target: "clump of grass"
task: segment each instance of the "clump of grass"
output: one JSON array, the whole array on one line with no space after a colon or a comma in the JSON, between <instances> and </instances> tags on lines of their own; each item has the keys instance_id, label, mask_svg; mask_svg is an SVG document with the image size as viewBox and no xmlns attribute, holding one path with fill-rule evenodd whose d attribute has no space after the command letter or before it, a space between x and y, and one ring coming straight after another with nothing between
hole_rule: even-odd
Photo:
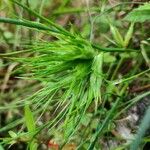
<instances>
[{"instance_id":1,"label":"clump of grass","mask_svg":"<svg viewBox=\"0 0 150 150\"><path fill-rule=\"evenodd\" d=\"M37 149L37 138L40 132L46 128L51 132L57 126L61 132L63 129L63 144L69 142L75 133L81 130L82 122L86 115L89 109L92 109L93 117L90 121L99 113L103 117L96 123L96 130L95 134L89 137L85 138L85 140L81 141L79 147L85 144L87 139L90 142L86 149L93 150L99 137L100 137L105 133L109 125L111 125L113 120L118 114L116 111L122 101L123 103L123 96L127 95L126 89L133 80L150 70L146 70L141 73L137 71L138 66L135 67L134 70L129 73L127 77L114 81L117 72L123 60L120 61L112 75L111 79L109 80L107 73L103 68L107 66L105 63L106 53L111 57L110 52L116 52L121 56L122 53L130 53L129 58L135 58L136 62L138 62L139 55L139 51L132 49L128 49L131 38L133 34L134 22L132 22L124 39L117 29L112 25L110 25L113 37L115 42L118 47L113 47L105 48L90 42L78 33L68 31L37 13L29 8L21 4L15 0L11 0L16 4L20 6L47 24L37 23L23 19L21 20L6 18L0 18L0 22L2 22L20 25L41 30L53 38L54 39L49 42L42 40L37 42L33 42L32 45L27 45L26 50L15 52L8 54L1 54L0 57L6 57L21 64L16 71L21 72L21 78L32 80L38 80L42 84L41 89L34 94L23 100L9 105L5 108L3 107L0 109L6 109L10 107L24 107L25 111L25 117L21 120L14 122L5 129L6 130L25 122L28 130L26 133L11 134L11 138L7 138L1 143L3 144L7 143L12 144L18 140L26 141L29 145L30 149ZM52 116L54 117L43 125L37 127L34 122L34 115L40 114L40 118L50 107L53 112ZM107 111L102 108L106 102L112 103L110 110ZM16 57L23 53L27 53L27 57ZM29 106L32 107L33 112L31 111ZM111 99L115 96L115 100ZM106 114L104 116L103 110ZM30 119L29 123L26 121Z\"/></svg>"},{"instance_id":2,"label":"clump of grass","mask_svg":"<svg viewBox=\"0 0 150 150\"><path fill-rule=\"evenodd\" d=\"M101 88L103 77L102 67L103 61L103 52L98 52L93 49L90 44L78 37L75 39L65 39L63 38L58 40L51 43L46 42L42 42L34 43L34 45L30 47L30 56L26 58L10 58L12 59L21 63L22 63L22 67L18 69L21 69L29 73L24 75L25 78L40 80L44 84L44 88L37 92L35 96L30 98L28 101L31 105L32 103L36 109L43 107L43 111L50 105L53 98L57 96L60 91L63 90L63 95L62 93L60 100L59 98L57 109L58 109L65 105L66 109L64 111L67 113L64 125L65 128L67 128L71 121L73 125L69 127L70 133L66 133L66 137L74 131L75 131L83 116L95 98L96 102L95 110L96 109L100 99L101 95L99 89ZM33 58L33 56L36 52L36 54Z\"/></svg>"}]
</instances>

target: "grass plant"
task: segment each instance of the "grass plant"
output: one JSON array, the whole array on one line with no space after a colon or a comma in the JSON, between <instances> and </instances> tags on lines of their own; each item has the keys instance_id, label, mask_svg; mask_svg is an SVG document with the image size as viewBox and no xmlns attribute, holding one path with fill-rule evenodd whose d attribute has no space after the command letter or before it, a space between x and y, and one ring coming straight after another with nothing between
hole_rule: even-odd
<instances>
[{"instance_id":1,"label":"grass plant","mask_svg":"<svg viewBox=\"0 0 150 150\"><path fill-rule=\"evenodd\" d=\"M80 136L76 141L78 145L75 149L87 149L89 150L100 149L100 139L104 140L106 134L110 133L116 120L132 106L143 98L149 95L149 91L138 95L134 98L128 99L126 102L126 99L130 93L128 90L131 84L137 80L143 80L143 84L149 81L149 67L143 69L139 68L145 61L148 67L149 60L145 46L141 43L142 53L140 47L137 49L133 46L132 41L136 27L136 22L140 21L144 22L148 20L147 12L148 12L150 8L148 3L132 11L125 19L130 21L128 27L125 31L124 36L110 18L107 23L110 27L111 39L114 44L103 46L98 41L98 43L83 37L81 33L74 30L73 25L69 31L60 25L41 15L44 5L44 0L39 13L16 0L10 0L14 4L18 7L20 7L38 20L37 22L22 18L23 19L4 17L0 17L0 23L7 23L27 27L50 37L50 40L46 40L42 39L32 40L32 44L24 44L24 49L18 51L0 54L0 58L9 60L12 62L16 62L19 64L12 73L12 75L17 75L18 79L35 81L36 85L40 85L36 92L19 101L15 101L11 102L5 106L0 106L0 112L10 109L24 109L24 114L22 118L16 120L1 128L0 132L9 131L9 137L0 138L2 141L0 146L12 145L21 141L27 143L28 145L27 149L36 150L40 144L39 140L42 133L48 131L47 136L52 135L58 132L62 135L60 146L60 150L68 143L76 138L76 134ZM136 150L148 127L149 119L149 108L144 118L134 142L127 143L123 144L122 149L130 148L132 150ZM65 6L71 2L69 0L62 2L60 8L54 12L55 16L57 14L86 12L86 9L69 9ZM130 59L134 65L132 67L125 75L120 73L120 68L123 66L126 59ZM131 4L131 2L118 4L101 12L101 15L107 14L121 5ZM47 112L50 112L51 114L47 121L43 121L40 126L39 122ZM13 128L22 124L23 125L21 130L17 132L12 131ZM136 14L137 10L144 19L133 19ZM95 132L93 134L91 125L93 121L94 123ZM97 17L94 17L90 33L92 33L94 22ZM99 10L99 8L95 8L93 7L91 11ZM145 12L143 16L140 12L144 10ZM109 104L108 108L104 107ZM88 114L92 115L88 118ZM147 41L147 39L141 39Z\"/></svg>"}]
</instances>

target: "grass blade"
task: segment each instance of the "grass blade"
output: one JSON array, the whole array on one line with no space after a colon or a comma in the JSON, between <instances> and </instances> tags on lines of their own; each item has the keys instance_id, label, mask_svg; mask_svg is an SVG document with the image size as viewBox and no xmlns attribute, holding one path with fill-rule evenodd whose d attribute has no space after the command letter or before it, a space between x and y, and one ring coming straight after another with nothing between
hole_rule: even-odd
<instances>
[{"instance_id":1,"label":"grass blade","mask_svg":"<svg viewBox=\"0 0 150 150\"><path fill-rule=\"evenodd\" d=\"M128 46L133 34L134 28L134 23L131 23L131 24L126 35L125 36L124 43L124 47L127 47Z\"/></svg>"},{"instance_id":2,"label":"grass blade","mask_svg":"<svg viewBox=\"0 0 150 150\"><path fill-rule=\"evenodd\" d=\"M142 139L144 136L147 130L150 126L150 106L149 106L142 121L141 120L141 125L140 126L137 134L134 141L133 142L132 144L131 142L130 150L138 150L140 144L142 140Z\"/></svg>"},{"instance_id":3,"label":"grass blade","mask_svg":"<svg viewBox=\"0 0 150 150\"><path fill-rule=\"evenodd\" d=\"M29 105L25 105L24 112L25 110L25 120L28 131L31 132L35 130L36 128L34 119L33 114L30 109Z\"/></svg>"},{"instance_id":4,"label":"grass blade","mask_svg":"<svg viewBox=\"0 0 150 150\"><path fill-rule=\"evenodd\" d=\"M59 31L50 28L40 23L38 23L30 21L26 20L28 21L22 20L15 19L7 18L0 17L0 22L12 24L26 26L27 27L34 28L40 30L44 30L54 32L58 33L57 32Z\"/></svg>"},{"instance_id":5,"label":"grass blade","mask_svg":"<svg viewBox=\"0 0 150 150\"><path fill-rule=\"evenodd\" d=\"M116 27L110 24L111 34L112 32L113 37L116 42L116 43L119 47L123 47L123 42L124 44L123 39L123 38L120 33Z\"/></svg>"},{"instance_id":6,"label":"grass blade","mask_svg":"<svg viewBox=\"0 0 150 150\"><path fill-rule=\"evenodd\" d=\"M51 21L43 16L42 16L35 11L26 6L15 0L11 0L11 1L21 7L29 12L36 17L37 17L42 20L46 22L53 27L57 29L57 30L62 32L68 35L72 36L69 32L60 26Z\"/></svg>"}]
</instances>

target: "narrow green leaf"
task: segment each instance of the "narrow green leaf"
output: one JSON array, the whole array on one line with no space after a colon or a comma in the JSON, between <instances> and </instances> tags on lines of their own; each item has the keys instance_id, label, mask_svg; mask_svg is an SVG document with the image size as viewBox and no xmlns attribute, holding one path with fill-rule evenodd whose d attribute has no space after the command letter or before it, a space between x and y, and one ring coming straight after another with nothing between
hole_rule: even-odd
<instances>
[{"instance_id":1,"label":"narrow green leaf","mask_svg":"<svg viewBox=\"0 0 150 150\"><path fill-rule=\"evenodd\" d=\"M25 120L27 128L29 132L33 132L36 128L34 119L33 114L30 109L29 105L25 105L24 112L25 110Z\"/></svg>"},{"instance_id":2,"label":"narrow green leaf","mask_svg":"<svg viewBox=\"0 0 150 150\"><path fill-rule=\"evenodd\" d=\"M92 139L91 138L91 142L88 148L88 150L93 150L96 143L98 139L102 134L102 133L104 130L105 129L109 126L108 125L112 120L114 116L114 111L115 113L117 106L118 108L118 103L119 105L121 99L122 98L118 97L112 107L109 111L104 120L101 124L100 121L97 126L96 131ZM126 85L125 85L120 92L120 96L123 94L127 87Z\"/></svg>"},{"instance_id":3,"label":"narrow green leaf","mask_svg":"<svg viewBox=\"0 0 150 150\"><path fill-rule=\"evenodd\" d=\"M56 24L50 20L46 18L43 16L42 16L35 11L26 6L22 4L16 0L11 0L11 1L21 7L25 10L26 10L32 14L33 15L46 22L47 23L52 27L53 27L59 31L67 35L72 36L69 32L60 26L61 25Z\"/></svg>"},{"instance_id":4,"label":"narrow green leaf","mask_svg":"<svg viewBox=\"0 0 150 150\"><path fill-rule=\"evenodd\" d=\"M14 19L8 18L0 17L0 22L13 24L18 25L26 26L27 27L34 28L40 30L45 30L58 33L58 31L50 28L45 25L41 24L42 23L37 23L32 21L24 20Z\"/></svg>"},{"instance_id":5,"label":"narrow green leaf","mask_svg":"<svg viewBox=\"0 0 150 150\"><path fill-rule=\"evenodd\" d=\"M95 56L93 61L92 68L91 67L92 71L90 78L90 82L91 90L95 99L95 102L96 106L95 110L97 110L98 102L100 101L101 103L101 91L100 93L103 77L102 73L103 74L102 68L103 62L103 57L104 53L102 51L99 55Z\"/></svg>"},{"instance_id":6,"label":"narrow green leaf","mask_svg":"<svg viewBox=\"0 0 150 150\"><path fill-rule=\"evenodd\" d=\"M113 119L113 114L120 101L120 97L119 99L117 99L110 111L108 113L105 119L102 124L99 123L97 127L95 135L94 135L90 144L88 148L88 150L93 150L96 143L98 139L103 131L108 125L109 121L111 121L112 117Z\"/></svg>"},{"instance_id":7,"label":"narrow green leaf","mask_svg":"<svg viewBox=\"0 0 150 150\"><path fill-rule=\"evenodd\" d=\"M123 43L123 38L120 33L116 27L110 24L110 26L111 32L115 41L118 46L123 47L124 43L123 45L124 41Z\"/></svg>"},{"instance_id":8,"label":"narrow green leaf","mask_svg":"<svg viewBox=\"0 0 150 150\"><path fill-rule=\"evenodd\" d=\"M5 23L13 24L15 25L19 25L31 28L34 28L39 30L48 31L55 33L57 33L61 34L61 32L60 31L49 27L43 24L30 21L24 19L22 20L15 19L9 18L0 17L0 22ZM102 47L98 45L91 43L91 46L95 49L100 50L98 51L111 52L128 52L126 51L131 52L140 52L137 50L133 49L117 48L111 47L113 48ZM4 56L3 57L7 55L8 54L0 54L0 56ZM73 39L75 38L74 36Z\"/></svg>"},{"instance_id":9,"label":"narrow green leaf","mask_svg":"<svg viewBox=\"0 0 150 150\"><path fill-rule=\"evenodd\" d=\"M146 132L150 126L150 106L149 106L142 121L141 120L141 124L138 131L137 135L136 135L134 140L132 144L131 142L130 150L138 150L140 144L142 140L142 139L144 136Z\"/></svg>"},{"instance_id":10,"label":"narrow green leaf","mask_svg":"<svg viewBox=\"0 0 150 150\"><path fill-rule=\"evenodd\" d=\"M125 112L134 105L145 97L148 97L146 96L150 95L150 91L146 92L142 94L138 95L132 99L128 101L131 102L118 113L116 114L115 118L116 118L121 115L121 114Z\"/></svg>"},{"instance_id":11,"label":"narrow green leaf","mask_svg":"<svg viewBox=\"0 0 150 150\"><path fill-rule=\"evenodd\" d=\"M127 47L128 46L133 34L134 28L134 23L131 23L131 24L128 30L126 35L125 36L124 43L124 47Z\"/></svg>"},{"instance_id":12,"label":"narrow green leaf","mask_svg":"<svg viewBox=\"0 0 150 150\"><path fill-rule=\"evenodd\" d=\"M36 130L36 127L33 114L31 110L30 109L29 105L27 103L24 108L25 114L25 120L27 128L29 132L32 132ZM34 139L33 140L31 135L31 140L28 145L29 145L30 150L37 150L38 145Z\"/></svg>"},{"instance_id":13,"label":"narrow green leaf","mask_svg":"<svg viewBox=\"0 0 150 150\"><path fill-rule=\"evenodd\" d=\"M148 69L146 70L141 72L135 75L131 76L128 78L121 79L114 81L112 81L112 84L115 85L122 83L127 82L131 80L133 80L142 75L144 75L144 74L149 72L150 70L150 69Z\"/></svg>"},{"instance_id":14,"label":"narrow green leaf","mask_svg":"<svg viewBox=\"0 0 150 150\"><path fill-rule=\"evenodd\" d=\"M38 145L39 144L35 143L34 139L30 144L29 147L30 145L30 150L37 150L38 146Z\"/></svg>"},{"instance_id":15,"label":"narrow green leaf","mask_svg":"<svg viewBox=\"0 0 150 150\"><path fill-rule=\"evenodd\" d=\"M143 57L145 60L145 61L149 67L150 69L150 59L144 46L144 44L141 44L141 52L143 56Z\"/></svg>"}]
</instances>

